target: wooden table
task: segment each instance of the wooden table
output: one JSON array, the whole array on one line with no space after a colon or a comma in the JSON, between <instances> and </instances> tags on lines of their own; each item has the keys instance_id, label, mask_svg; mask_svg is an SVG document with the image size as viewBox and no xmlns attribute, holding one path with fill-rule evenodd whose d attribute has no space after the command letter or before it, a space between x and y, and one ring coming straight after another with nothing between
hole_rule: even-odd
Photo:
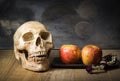
<instances>
[{"instance_id":1,"label":"wooden table","mask_svg":"<svg viewBox=\"0 0 120 81\"><path fill-rule=\"evenodd\" d=\"M76 69L72 68L74 69L66 68L50 68L50 70L46 72L34 72L23 69L20 64L15 58L13 51L14 50L0 50L0 81L120 81L120 68L110 70L104 73L95 74L91 74L87 73L85 69ZM112 54L117 54L117 57L120 61L120 50L103 50L103 54L106 55L111 53ZM52 50L51 55L50 53L51 62L54 57L58 57L59 52L57 51L59 50Z\"/></svg>"}]
</instances>

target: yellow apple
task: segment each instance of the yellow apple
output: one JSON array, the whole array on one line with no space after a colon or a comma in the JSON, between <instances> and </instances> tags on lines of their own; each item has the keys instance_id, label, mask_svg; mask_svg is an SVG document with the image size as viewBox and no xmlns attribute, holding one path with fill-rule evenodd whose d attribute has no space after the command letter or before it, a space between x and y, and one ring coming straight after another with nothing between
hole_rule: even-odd
<instances>
[{"instance_id":1,"label":"yellow apple","mask_svg":"<svg viewBox=\"0 0 120 81\"><path fill-rule=\"evenodd\" d=\"M98 64L102 59L102 49L99 47L95 45L87 45L82 48L82 53L81 51L82 55L82 58L83 64L87 65L94 64Z\"/></svg>"}]
</instances>

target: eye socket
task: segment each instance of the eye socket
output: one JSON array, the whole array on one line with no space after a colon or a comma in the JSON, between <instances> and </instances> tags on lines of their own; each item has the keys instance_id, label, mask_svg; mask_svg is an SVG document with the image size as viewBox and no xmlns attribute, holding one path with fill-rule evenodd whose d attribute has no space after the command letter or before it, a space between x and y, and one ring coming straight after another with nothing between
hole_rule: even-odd
<instances>
[{"instance_id":1,"label":"eye socket","mask_svg":"<svg viewBox=\"0 0 120 81\"><path fill-rule=\"evenodd\" d=\"M50 34L48 33L50 32L41 32L40 35L43 40L47 40Z\"/></svg>"},{"instance_id":2,"label":"eye socket","mask_svg":"<svg viewBox=\"0 0 120 81\"><path fill-rule=\"evenodd\" d=\"M23 37L24 42L25 41L29 41L33 40L34 37L33 36L32 32L28 32L24 34Z\"/></svg>"}]
</instances>

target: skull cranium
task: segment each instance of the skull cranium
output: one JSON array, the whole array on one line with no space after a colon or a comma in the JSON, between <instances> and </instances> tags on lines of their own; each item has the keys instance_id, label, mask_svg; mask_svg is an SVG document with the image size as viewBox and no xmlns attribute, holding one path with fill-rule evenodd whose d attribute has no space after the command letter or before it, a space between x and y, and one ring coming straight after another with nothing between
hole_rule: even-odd
<instances>
[{"instance_id":1,"label":"skull cranium","mask_svg":"<svg viewBox=\"0 0 120 81\"><path fill-rule=\"evenodd\" d=\"M49 54L52 48L53 48L53 44L52 35L46 28L44 25L39 22L35 21L29 21L25 23L18 28L14 35L14 52L16 59L20 60L21 58L22 63L22 67L29 70L36 71L45 71L49 69Z\"/></svg>"}]
</instances>

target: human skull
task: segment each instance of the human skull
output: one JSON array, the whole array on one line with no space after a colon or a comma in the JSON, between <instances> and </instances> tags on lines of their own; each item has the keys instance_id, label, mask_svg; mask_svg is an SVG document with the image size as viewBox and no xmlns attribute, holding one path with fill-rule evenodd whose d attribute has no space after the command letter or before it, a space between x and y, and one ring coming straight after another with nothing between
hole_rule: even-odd
<instances>
[{"instance_id":1,"label":"human skull","mask_svg":"<svg viewBox=\"0 0 120 81\"><path fill-rule=\"evenodd\" d=\"M47 71L49 68L49 54L52 48L53 48L53 44L52 35L46 28L44 25L39 22L35 21L29 21L25 23L18 28L14 35L14 53L17 60L21 60L22 66L23 68L34 71Z\"/></svg>"}]
</instances>

